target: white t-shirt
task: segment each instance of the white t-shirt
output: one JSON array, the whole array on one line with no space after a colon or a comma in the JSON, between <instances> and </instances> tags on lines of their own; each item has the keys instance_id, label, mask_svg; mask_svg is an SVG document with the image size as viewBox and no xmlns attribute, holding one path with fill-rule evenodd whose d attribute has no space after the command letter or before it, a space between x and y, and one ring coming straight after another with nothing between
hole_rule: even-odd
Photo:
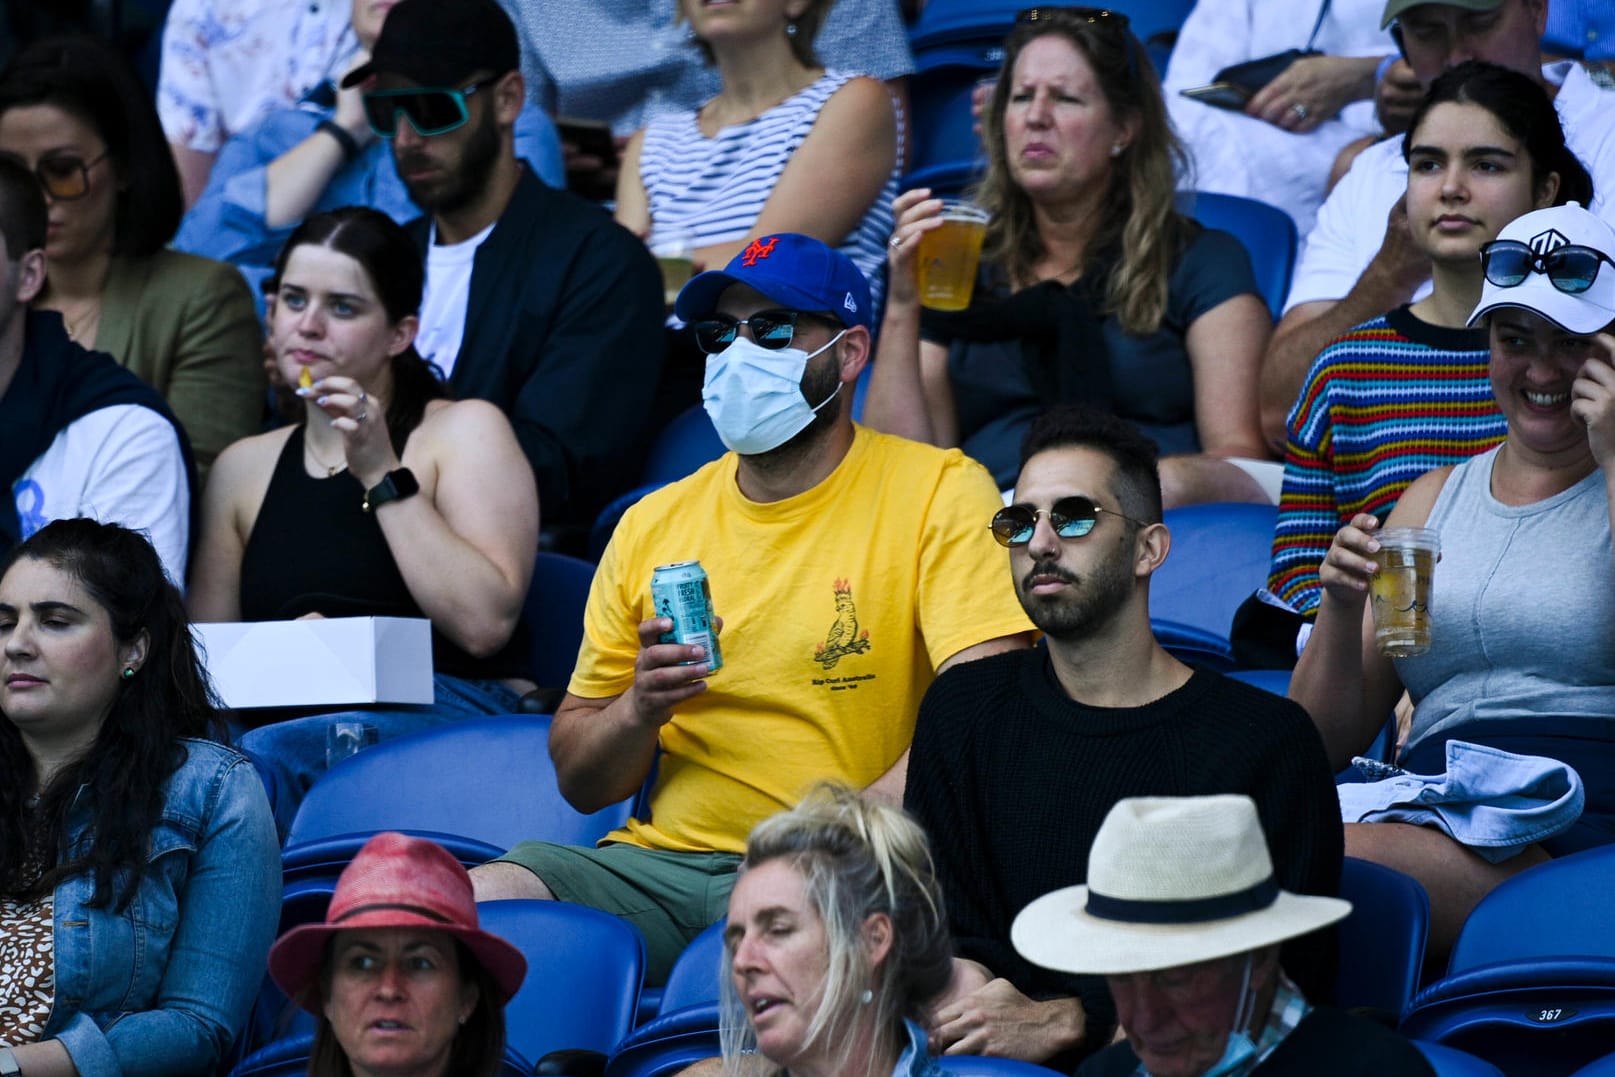
<instances>
[{"instance_id":1,"label":"white t-shirt","mask_svg":"<svg viewBox=\"0 0 1615 1077\"><path fill-rule=\"evenodd\" d=\"M174 427L158 413L140 405L120 404L95 410L66 426L12 487L24 540L53 520L80 516L117 524L145 533L157 551L171 580L183 588L190 527L190 491L181 447Z\"/></svg>"},{"instance_id":2,"label":"white t-shirt","mask_svg":"<svg viewBox=\"0 0 1615 1077\"><path fill-rule=\"evenodd\" d=\"M477 234L457 244L436 244L435 222L431 227L426 264L426 275L420 317L420 327L415 343L416 349L427 361L436 365L446 380L452 373L463 338L470 284L476 252L497 225L497 220Z\"/></svg>"},{"instance_id":3,"label":"white t-shirt","mask_svg":"<svg viewBox=\"0 0 1615 1077\"><path fill-rule=\"evenodd\" d=\"M1384 239L1384 226L1392 206L1406 193L1407 167L1401 153L1401 138L1390 138L1363 151L1320 209L1315 227L1307 237L1292 282L1286 309L1308 301L1336 301L1347 295L1379 249ZM1589 209L1615 225L1615 203L1608 195L1615 187L1615 93L1601 89L1578 64L1568 61L1543 67L1544 80L1560 87L1555 103L1569 146L1592 176L1596 197ZM1426 282L1414 298L1419 299L1430 293Z\"/></svg>"},{"instance_id":4,"label":"white t-shirt","mask_svg":"<svg viewBox=\"0 0 1615 1077\"><path fill-rule=\"evenodd\" d=\"M1181 96L1181 90L1209 84L1223 67L1306 46L1319 14L1319 0L1297 4L1291 0L1199 0L1181 29L1162 85L1171 121L1190 155L1193 171L1183 184L1196 189L1257 199L1286 210L1303 236L1311 229L1336 155L1349 141L1380 131L1371 100L1354 102L1310 132L1297 134L1250 116ZM1312 45L1329 56L1384 56L1395 52L1389 33L1378 29L1383 0L1333 0Z\"/></svg>"}]
</instances>

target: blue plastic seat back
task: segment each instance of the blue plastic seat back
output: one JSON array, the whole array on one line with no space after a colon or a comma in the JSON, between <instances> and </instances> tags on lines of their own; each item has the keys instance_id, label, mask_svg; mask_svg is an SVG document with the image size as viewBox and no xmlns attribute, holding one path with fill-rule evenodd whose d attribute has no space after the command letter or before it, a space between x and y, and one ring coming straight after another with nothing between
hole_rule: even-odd
<instances>
[{"instance_id":1,"label":"blue plastic seat back","mask_svg":"<svg viewBox=\"0 0 1615 1077\"><path fill-rule=\"evenodd\" d=\"M1475 1056L1447 1046L1421 1041L1413 1041L1414 1045L1430 1063L1438 1077L1503 1077L1503 1073L1493 1064Z\"/></svg>"},{"instance_id":2,"label":"blue plastic seat back","mask_svg":"<svg viewBox=\"0 0 1615 1077\"><path fill-rule=\"evenodd\" d=\"M1477 905L1462 929L1454 947L1448 969L1449 976L1484 964L1558 957L1598 957L1615 959L1615 918L1610 911L1610 895L1615 892L1615 846L1605 846L1566 856L1529 868L1498 886Z\"/></svg>"},{"instance_id":3,"label":"blue plastic seat back","mask_svg":"<svg viewBox=\"0 0 1615 1077\"><path fill-rule=\"evenodd\" d=\"M623 919L591 908L560 902L526 901L494 901L478 904L480 926L514 944L528 959L528 971L522 986L506 1007L507 1039L510 1047L536 1064L548 1052L565 1049L582 1049L608 1054L632 1027L644 975L644 942L638 931Z\"/></svg>"},{"instance_id":4,"label":"blue plastic seat back","mask_svg":"<svg viewBox=\"0 0 1615 1077\"><path fill-rule=\"evenodd\" d=\"M910 42L920 71L945 62L995 69L1003 61L1002 42L1013 28L1016 13L1031 5L1022 0L928 0L910 31ZM1130 28L1141 43L1177 32L1191 9L1195 0L1123 0L1103 6L1129 17Z\"/></svg>"},{"instance_id":5,"label":"blue plastic seat back","mask_svg":"<svg viewBox=\"0 0 1615 1077\"><path fill-rule=\"evenodd\" d=\"M1336 1004L1346 1008L1369 1008L1397 1021L1403 1016L1418 989L1427 939L1430 914L1428 898L1421 884L1407 875L1375 863L1351 857L1344 859L1340 895L1353 903L1353 911L1339 926L1340 967L1336 985Z\"/></svg>"},{"instance_id":6,"label":"blue plastic seat back","mask_svg":"<svg viewBox=\"0 0 1615 1077\"><path fill-rule=\"evenodd\" d=\"M912 76L910 85L912 151L910 159L911 173L902 183L905 189L921 186L932 187L934 194L958 194L968 179L980 176L985 170L985 153L975 129L972 99L975 84L987 73L973 68L948 66Z\"/></svg>"},{"instance_id":7,"label":"blue plastic seat back","mask_svg":"<svg viewBox=\"0 0 1615 1077\"><path fill-rule=\"evenodd\" d=\"M502 850L528 838L588 846L628 819L627 800L590 814L579 813L562 797L548 751L549 715L501 715L467 720L402 737L368 748L338 765L309 790L290 828L282 863L289 867L299 864L299 846L342 835L364 836L388 830L422 831L456 835Z\"/></svg>"},{"instance_id":8,"label":"blue plastic seat back","mask_svg":"<svg viewBox=\"0 0 1615 1077\"><path fill-rule=\"evenodd\" d=\"M1176 641L1210 652L1224 651L1231 666L1231 644L1227 642L1234 615L1241 603L1266 582L1277 510L1271 505L1218 503L1187 506L1167 511L1164 518L1171 534L1171 548L1166 560L1150 579L1150 614L1159 641L1171 651Z\"/></svg>"},{"instance_id":9,"label":"blue plastic seat back","mask_svg":"<svg viewBox=\"0 0 1615 1077\"><path fill-rule=\"evenodd\" d=\"M1591 1062L1576 1071L1571 1077L1615 1077L1615 1053Z\"/></svg>"},{"instance_id":10,"label":"blue plastic seat back","mask_svg":"<svg viewBox=\"0 0 1615 1077\"><path fill-rule=\"evenodd\" d=\"M688 476L706 464L721 457L727 450L702 405L697 404L678 415L658 435L648 456L642 479L644 484L672 482Z\"/></svg>"},{"instance_id":11,"label":"blue plastic seat back","mask_svg":"<svg viewBox=\"0 0 1615 1077\"><path fill-rule=\"evenodd\" d=\"M558 553L542 552L537 555L532 578L524 604L523 617L530 635L529 672L540 687L562 689L568 685L583 637L583 616L595 568L592 562Z\"/></svg>"},{"instance_id":12,"label":"blue plastic seat back","mask_svg":"<svg viewBox=\"0 0 1615 1077\"><path fill-rule=\"evenodd\" d=\"M1296 260L1299 237L1293 219L1283 210L1258 200L1218 193L1186 191L1179 194L1179 211L1197 219L1205 227L1231 233L1243 243L1250 257L1257 287L1275 320L1282 314Z\"/></svg>"},{"instance_id":13,"label":"blue plastic seat back","mask_svg":"<svg viewBox=\"0 0 1615 1077\"><path fill-rule=\"evenodd\" d=\"M656 481L639 486L619 496L601 510L591 528L588 550L589 558L598 563L618 523L629 508L646 495L668 483L664 481Z\"/></svg>"}]
</instances>

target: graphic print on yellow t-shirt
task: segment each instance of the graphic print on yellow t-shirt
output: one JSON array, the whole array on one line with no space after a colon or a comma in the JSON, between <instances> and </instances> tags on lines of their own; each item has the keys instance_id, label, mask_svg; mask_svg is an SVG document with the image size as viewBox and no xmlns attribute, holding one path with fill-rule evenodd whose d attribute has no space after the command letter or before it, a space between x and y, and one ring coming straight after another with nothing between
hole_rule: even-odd
<instances>
[{"instance_id":1,"label":"graphic print on yellow t-shirt","mask_svg":"<svg viewBox=\"0 0 1615 1077\"><path fill-rule=\"evenodd\" d=\"M826 670L833 669L843 657L868 651L871 646L868 629L860 631L850 583L847 579L837 579L834 584L834 601L836 616L824 642L815 647L815 660Z\"/></svg>"}]
</instances>

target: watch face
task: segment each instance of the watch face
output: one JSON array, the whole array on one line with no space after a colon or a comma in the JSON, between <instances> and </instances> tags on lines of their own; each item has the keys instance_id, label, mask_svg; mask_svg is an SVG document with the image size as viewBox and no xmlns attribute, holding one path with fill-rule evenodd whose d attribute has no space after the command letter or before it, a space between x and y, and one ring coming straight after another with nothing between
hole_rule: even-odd
<instances>
[{"instance_id":1,"label":"watch face","mask_svg":"<svg viewBox=\"0 0 1615 1077\"><path fill-rule=\"evenodd\" d=\"M420 488L418 481L411 471L406 468L400 468L388 474L385 481L391 484L397 499L412 496L418 493Z\"/></svg>"}]
</instances>

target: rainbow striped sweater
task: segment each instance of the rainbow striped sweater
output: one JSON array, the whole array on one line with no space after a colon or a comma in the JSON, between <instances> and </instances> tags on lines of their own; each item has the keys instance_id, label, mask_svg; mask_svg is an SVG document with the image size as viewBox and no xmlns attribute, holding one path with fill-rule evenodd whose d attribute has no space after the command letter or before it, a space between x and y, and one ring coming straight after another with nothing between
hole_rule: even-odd
<instances>
[{"instance_id":1,"label":"rainbow striped sweater","mask_svg":"<svg viewBox=\"0 0 1615 1077\"><path fill-rule=\"evenodd\" d=\"M1351 329L1318 354L1289 418L1285 472L1267 588L1308 619L1314 617L1321 597L1319 569L1336 531L1358 513L1369 512L1383 521L1410 482L1432 468L1459 462L1496 446L1505 436L1505 422L1496 405L1488 377L1488 342L1486 329L1449 329L1424 323L1403 307Z\"/></svg>"}]
</instances>

